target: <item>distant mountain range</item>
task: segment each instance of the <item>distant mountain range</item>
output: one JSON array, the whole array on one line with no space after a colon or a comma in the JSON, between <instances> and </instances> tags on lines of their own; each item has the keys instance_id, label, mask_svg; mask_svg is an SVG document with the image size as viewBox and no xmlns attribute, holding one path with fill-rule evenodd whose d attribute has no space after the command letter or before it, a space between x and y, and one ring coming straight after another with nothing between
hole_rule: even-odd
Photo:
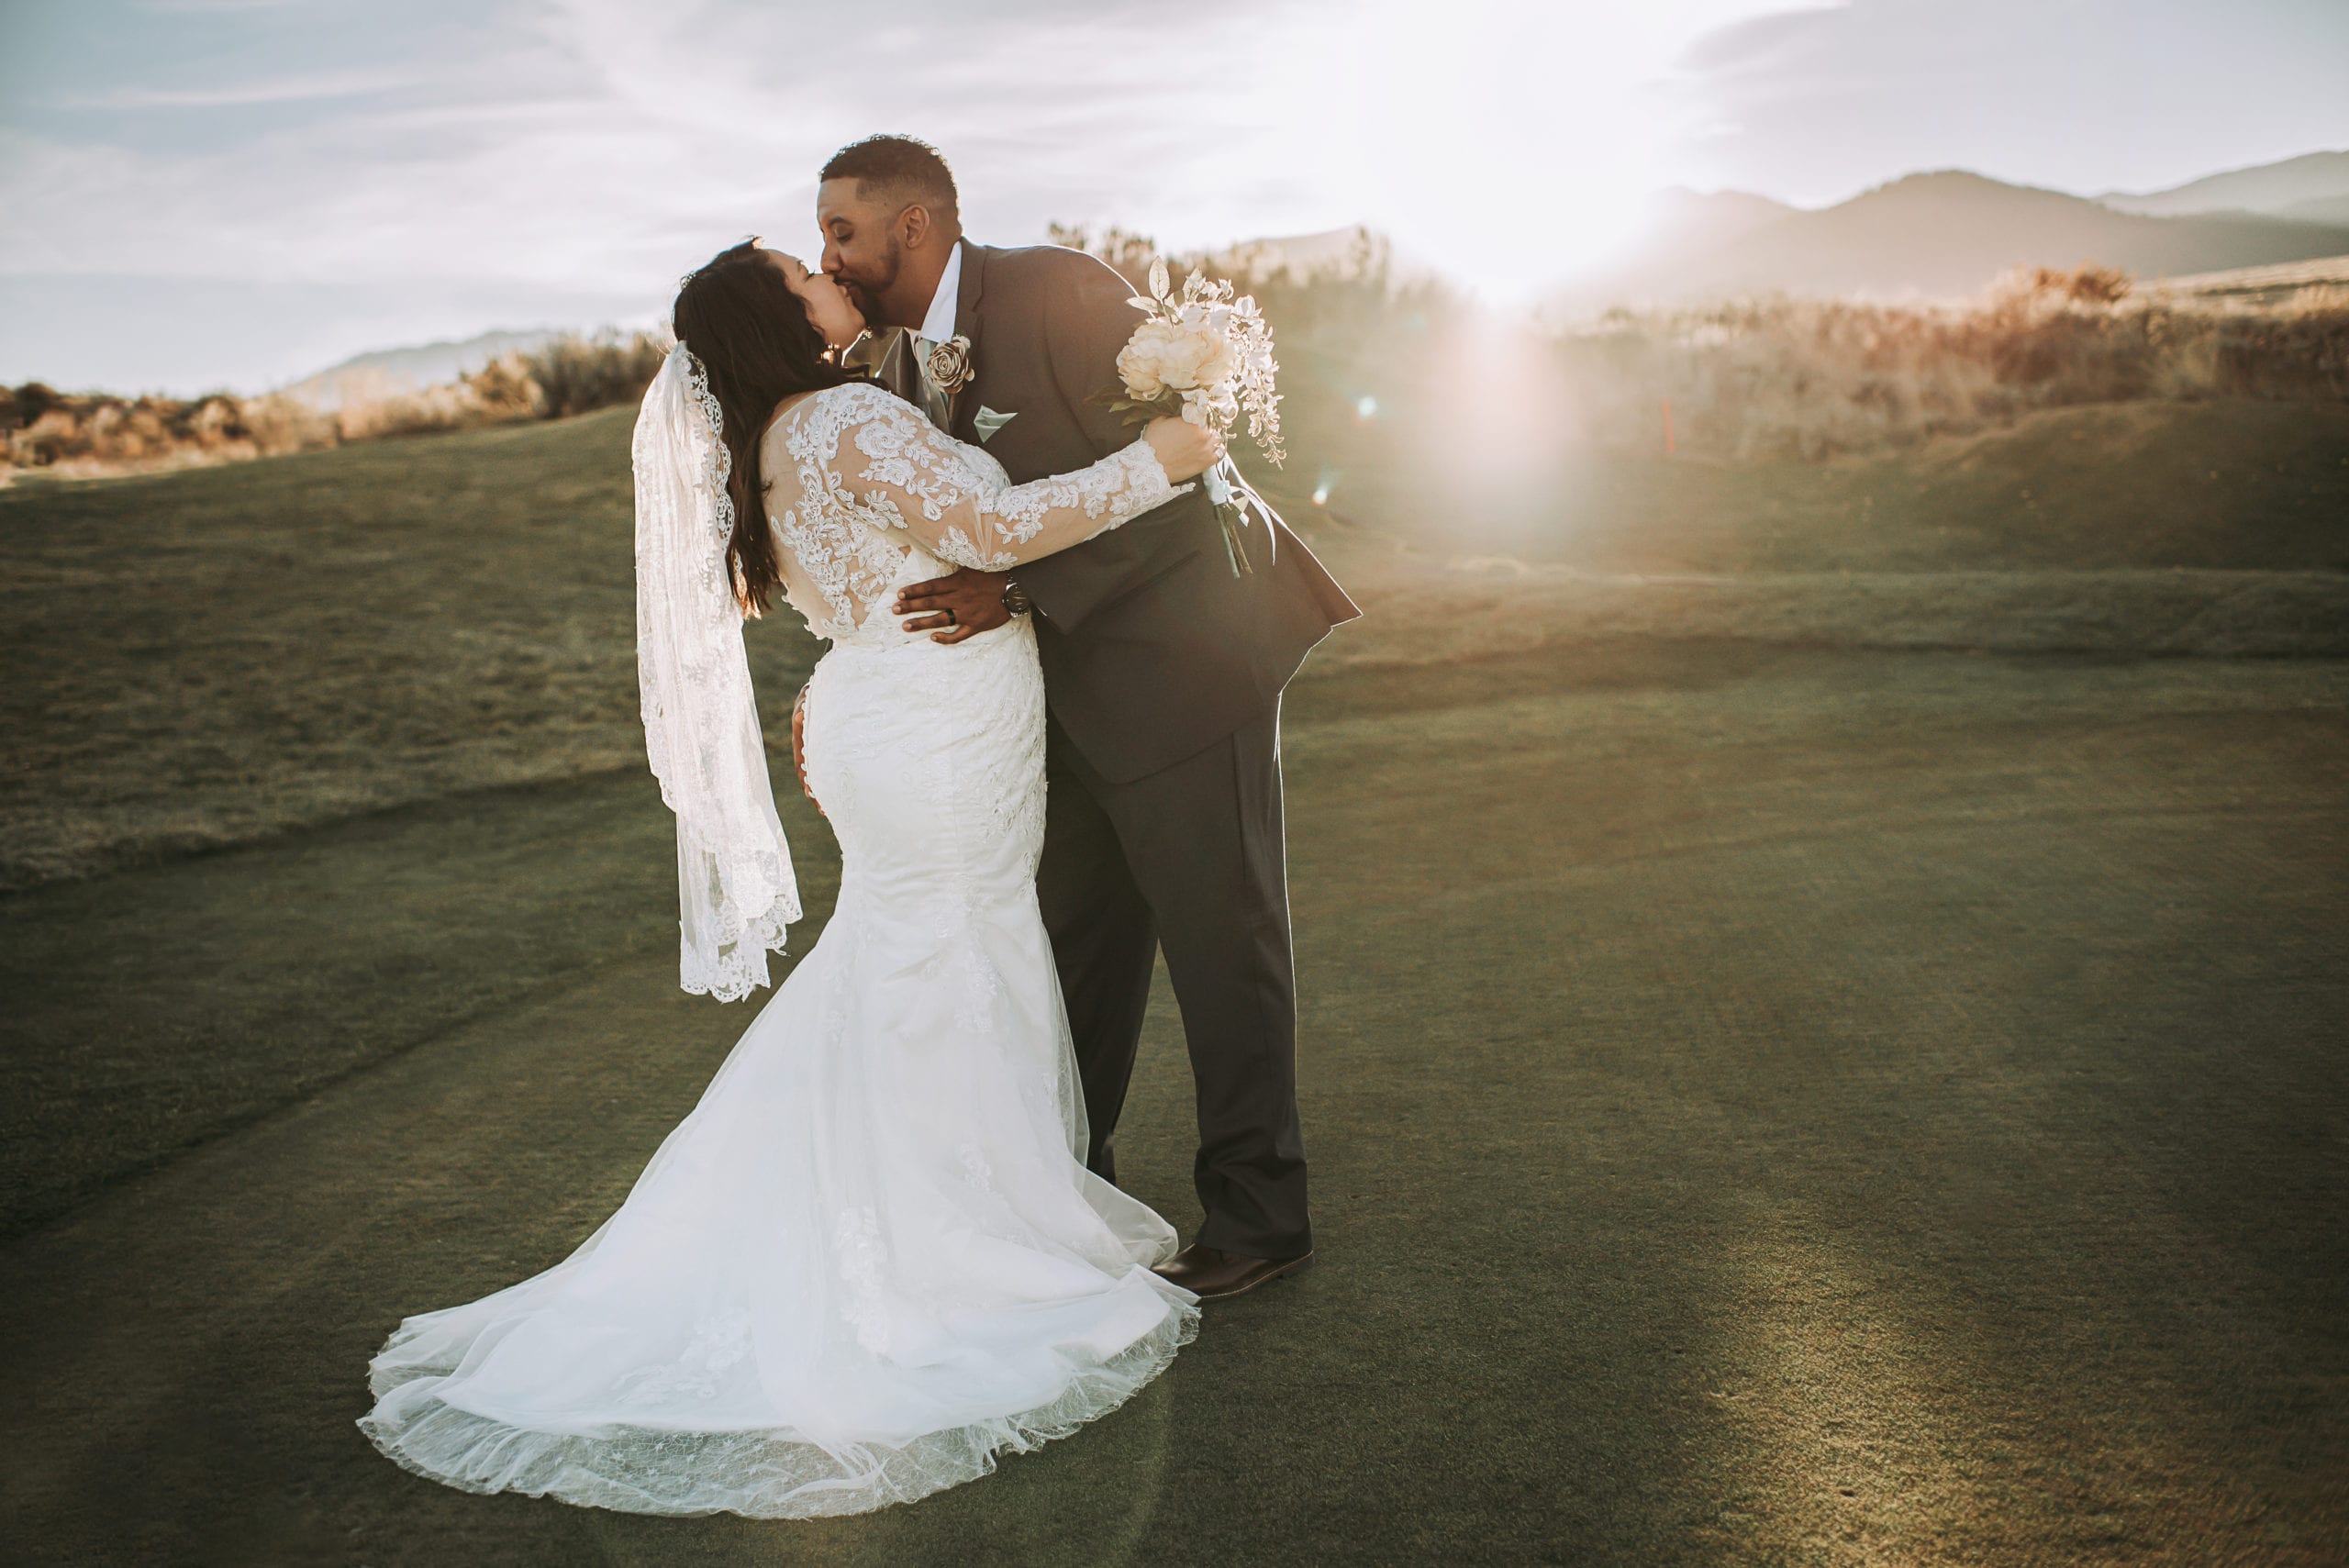
<instances>
[{"instance_id":1,"label":"distant mountain range","mask_svg":"<svg viewBox=\"0 0 2349 1568\"><path fill-rule=\"evenodd\" d=\"M1752 294L1935 298L1973 295L2011 267L2101 263L2148 279L2266 266L2349 253L2349 152L2327 152L2204 179L2167 191L2093 198L2006 183L1974 173L1952 171L1909 175L1825 209L1800 210L1747 193L1667 193L1641 243L1625 261L1559 290L1553 307L1572 315L1624 304L1679 304Z\"/></svg>"},{"instance_id":2,"label":"distant mountain range","mask_svg":"<svg viewBox=\"0 0 2349 1568\"><path fill-rule=\"evenodd\" d=\"M2150 216L2189 216L2219 212L2243 212L2329 225L2349 225L2349 150L2310 153L2279 162L2206 177L2164 191L2137 194L2112 192L2096 198L2103 205L2122 211Z\"/></svg>"},{"instance_id":3,"label":"distant mountain range","mask_svg":"<svg viewBox=\"0 0 2349 1568\"><path fill-rule=\"evenodd\" d=\"M1658 197L1639 243L1609 267L1554 290L1543 314L1571 319L1619 306L1684 305L1751 294L1939 299L1972 295L2016 266L2074 267L2087 261L2123 269L2142 280L2188 279L2191 291L2256 297L2298 287L2308 261L2349 257L2349 151L2325 151L2202 178L2167 190L2087 196L2010 184L1959 170L1909 175L1825 209L1802 209L1753 193L1669 191ZM507 352L535 349L560 332L495 331L462 340L362 354L284 389L321 411L451 382ZM1211 259L1231 267L1242 258L1305 272L1344 268L1357 250L1359 228L1251 241ZM1429 269L1397 256L1397 272L1416 276ZM2264 268L2243 278L2209 279Z\"/></svg>"},{"instance_id":4,"label":"distant mountain range","mask_svg":"<svg viewBox=\"0 0 2349 1568\"><path fill-rule=\"evenodd\" d=\"M365 403L451 383L508 352L529 351L562 335L552 329L519 331L492 331L459 341L446 341L360 354L282 389L284 394L319 412L333 412L349 404Z\"/></svg>"}]
</instances>

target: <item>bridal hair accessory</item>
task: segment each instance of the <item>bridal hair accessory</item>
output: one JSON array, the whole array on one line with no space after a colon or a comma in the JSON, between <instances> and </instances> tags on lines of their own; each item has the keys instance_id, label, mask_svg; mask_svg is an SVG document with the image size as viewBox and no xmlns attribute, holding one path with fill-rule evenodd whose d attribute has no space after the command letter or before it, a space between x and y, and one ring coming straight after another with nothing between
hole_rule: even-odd
<instances>
[{"instance_id":1,"label":"bridal hair accessory","mask_svg":"<svg viewBox=\"0 0 2349 1568\"><path fill-rule=\"evenodd\" d=\"M1275 467L1286 462L1279 428L1271 330L1252 295L1235 296L1234 285L1193 270L1175 294L1164 259L1152 259L1148 295L1130 301L1146 313L1117 359L1125 396L1109 396L1107 406L1138 426L1161 415L1173 415L1228 436L1244 411L1250 433ZM1262 519L1269 550L1278 515L1249 484L1228 455L1200 478L1215 507L1234 576L1252 570L1241 531Z\"/></svg>"},{"instance_id":2,"label":"bridal hair accessory","mask_svg":"<svg viewBox=\"0 0 2349 1568\"><path fill-rule=\"evenodd\" d=\"M673 348L644 397L631 443L636 501L637 621L641 707L649 762L676 821L680 903L681 984L685 990L732 1002L770 983L766 953L782 949L786 926L802 916L790 856L774 798L742 637L744 608L726 556L736 516L729 490L731 457L721 437L722 417L699 360L681 342Z\"/></svg>"}]
</instances>

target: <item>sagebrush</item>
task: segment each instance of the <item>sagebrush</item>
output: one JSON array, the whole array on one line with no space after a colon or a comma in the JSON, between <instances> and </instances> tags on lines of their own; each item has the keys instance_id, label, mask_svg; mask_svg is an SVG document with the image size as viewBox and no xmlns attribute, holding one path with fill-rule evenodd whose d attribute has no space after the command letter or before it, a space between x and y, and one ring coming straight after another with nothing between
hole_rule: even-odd
<instances>
[{"instance_id":1,"label":"sagebrush","mask_svg":"<svg viewBox=\"0 0 2349 1568\"><path fill-rule=\"evenodd\" d=\"M331 413L315 410L280 393L249 398L223 393L190 399L63 394L37 382L0 391L0 480L30 470L73 477L157 471L329 448L352 442L527 420L562 417L640 398L668 350L667 339L650 333L607 332L590 337L563 337L532 350L507 354L452 384L352 402Z\"/></svg>"},{"instance_id":2,"label":"sagebrush","mask_svg":"<svg viewBox=\"0 0 2349 1568\"><path fill-rule=\"evenodd\" d=\"M1558 338L1557 352L1581 433L1610 447L1646 447L1661 441L1666 402L1675 446L1727 458L1821 458L1999 424L2033 410L2090 404L2232 397L2349 400L2349 294L2316 289L2283 303L2252 306L2133 289L2124 274L2089 265L2070 272L2043 269L2012 274L1975 301L1953 306L1774 298L1654 314L1617 313Z\"/></svg>"}]
</instances>

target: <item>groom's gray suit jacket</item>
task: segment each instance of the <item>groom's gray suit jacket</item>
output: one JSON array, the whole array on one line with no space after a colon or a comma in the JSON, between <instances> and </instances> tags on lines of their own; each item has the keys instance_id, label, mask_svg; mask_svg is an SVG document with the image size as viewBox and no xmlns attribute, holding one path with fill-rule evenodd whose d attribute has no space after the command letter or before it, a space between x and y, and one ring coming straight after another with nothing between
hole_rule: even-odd
<instances>
[{"instance_id":1,"label":"groom's gray suit jacket","mask_svg":"<svg viewBox=\"0 0 2349 1568\"><path fill-rule=\"evenodd\" d=\"M1052 713L1087 762L1108 781L1130 782L1192 755L1270 710L1311 646L1360 611L1301 541L1286 528L1248 530L1253 573L1234 577L1211 506L1197 490L1094 540L1018 570L1041 613L1039 641ZM1120 391L1115 361L1141 318L1130 284L1100 261L1078 251L1053 247L1003 250L964 242L955 329L971 339L974 380L955 398L952 435L976 442L979 408L1016 416L984 444L1017 484L1084 468L1130 443L1136 431L1100 400Z\"/></svg>"}]
</instances>

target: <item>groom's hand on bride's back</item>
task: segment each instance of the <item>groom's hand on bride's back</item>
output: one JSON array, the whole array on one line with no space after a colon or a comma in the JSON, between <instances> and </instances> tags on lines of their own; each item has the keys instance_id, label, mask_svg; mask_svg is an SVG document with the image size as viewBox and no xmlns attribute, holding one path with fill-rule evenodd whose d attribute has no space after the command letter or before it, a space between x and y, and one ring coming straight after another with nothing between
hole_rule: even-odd
<instances>
[{"instance_id":1,"label":"groom's hand on bride's back","mask_svg":"<svg viewBox=\"0 0 2349 1568\"><path fill-rule=\"evenodd\" d=\"M1005 591L1010 574L958 568L948 575L908 585L900 591L893 607L893 614L916 617L903 622L907 632L932 631L932 641L950 645L999 627L1013 617L1005 604Z\"/></svg>"}]
</instances>

